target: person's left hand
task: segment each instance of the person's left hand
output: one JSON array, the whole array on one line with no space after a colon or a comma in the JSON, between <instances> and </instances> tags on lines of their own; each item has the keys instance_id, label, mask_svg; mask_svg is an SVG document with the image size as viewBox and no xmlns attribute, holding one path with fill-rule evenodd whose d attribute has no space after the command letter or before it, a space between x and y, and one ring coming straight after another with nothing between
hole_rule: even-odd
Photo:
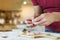
<instances>
[{"instance_id":1,"label":"person's left hand","mask_svg":"<svg viewBox=\"0 0 60 40\"><path fill-rule=\"evenodd\" d=\"M33 23L36 25L47 26L53 23L53 21L54 23L56 19L56 15L53 13L45 13L43 14L42 14L38 17L33 20Z\"/></svg>"}]
</instances>

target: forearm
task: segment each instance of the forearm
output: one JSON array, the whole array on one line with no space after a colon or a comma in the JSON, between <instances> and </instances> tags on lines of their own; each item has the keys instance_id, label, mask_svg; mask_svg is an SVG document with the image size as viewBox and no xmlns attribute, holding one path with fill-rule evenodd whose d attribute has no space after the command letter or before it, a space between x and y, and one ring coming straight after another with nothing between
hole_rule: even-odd
<instances>
[{"instance_id":1,"label":"forearm","mask_svg":"<svg viewBox=\"0 0 60 40\"><path fill-rule=\"evenodd\" d=\"M34 17L38 17L42 12L41 7L39 6L34 6Z\"/></svg>"}]
</instances>

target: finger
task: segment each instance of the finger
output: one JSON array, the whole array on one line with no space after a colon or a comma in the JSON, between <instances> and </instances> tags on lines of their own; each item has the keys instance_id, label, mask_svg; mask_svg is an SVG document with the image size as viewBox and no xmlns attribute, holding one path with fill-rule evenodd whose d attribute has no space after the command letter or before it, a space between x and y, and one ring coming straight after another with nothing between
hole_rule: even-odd
<instances>
[{"instance_id":1,"label":"finger","mask_svg":"<svg viewBox=\"0 0 60 40\"><path fill-rule=\"evenodd\" d=\"M25 20L25 23L28 23L26 22L31 21L35 18L33 17L30 18Z\"/></svg>"},{"instance_id":2,"label":"finger","mask_svg":"<svg viewBox=\"0 0 60 40\"><path fill-rule=\"evenodd\" d=\"M41 23L43 24L38 24L41 26L47 26L46 23Z\"/></svg>"},{"instance_id":3,"label":"finger","mask_svg":"<svg viewBox=\"0 0 60 40\"><path fill-rule=\"evenodd\" d=\"M51 23L47 21L48 22L43 23L43 25L48 26L51 24Z\"/></svg>"},{"instance_id":4,"label":"finger","mask_svg":"<svg viewBox=\"0 0 60 40\"><path fill-rule=\"evenodd\" d=\"M42 14L40 16L34 19L34 21L37 21L35 22L42 20L45 16L46 15Z\"/></svg>"},{"instance_id":5,"label":"finger","mask_svg":"<svg viewBox=\"0 0 60 40\"><path fill-rule=\"evenodd\" d=\"M45 23L47 20L46 18L43 18L40 22L39 24Z\"/></svg>"},{"instance_id":6,"label":"finger","mask_svg":"<svg viewBox=\"0 0 60 40\"><path fill-rule=\"evenodd\" d=\"M36 22L33 24L38 25L45 23L47 20L45 18L41 20L42 21Z\"/></svg>"},{"instance_id":7,"label":"finger","mask_svg":"<svg viewBox=\"0 0 60 40\"><path fill-rule=\"evenodd\" d=\"M33 22L29 21L25 21L26 24L31 24Z\"/></svg>"},{"instance_id":8,"label":"finger","mask_svg":"<svg viewBox=\"0 0 60 40\"><path fill-rule=\"evenodd\" d=\"M25 23L31 23L33 21L31 19L27 19L26 21L25 19Z\"/></svg>"},{"instance_id":9,"label":"finger","mask_svg":"<svg viewBox=\"0 0 60 40\"><path fill-rule=\"evenodd\" d=\"M32 21L32 19L26 19L26 21Z\"/></svg>"},{"instance_id":10,"label":"finger","mask_svg":"<svg viewBox=\"0 0 60 40\"><path fill-rule=\"evenodd\" d=\"M32 24L27 24L27 26L32 28L33 27L36 25Z\"/></svg>"}]
</instances>

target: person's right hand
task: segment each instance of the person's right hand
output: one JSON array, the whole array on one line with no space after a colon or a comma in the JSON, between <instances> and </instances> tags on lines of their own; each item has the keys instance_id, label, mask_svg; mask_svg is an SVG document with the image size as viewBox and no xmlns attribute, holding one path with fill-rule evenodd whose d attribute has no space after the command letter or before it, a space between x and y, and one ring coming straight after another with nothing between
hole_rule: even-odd
<instances>
[{"instance_id":1,"label":"person's right hand","mask_svg":"<svg viewBox=\"0 0 60 40\"><path fill-rule=\"evenodd\" d=\"M29 27L34 27L37 26L33 23L36 23L32 20L39 16L41 15L39 14L34 14L34 16L30 18L25 20L26 25Z\"/></svg>"},{"instance_id":2,"label":"person's right hand","mask_svg":"<svg viewBox=\"0 0 60 40\"><path fill-rule=\"evenodd\" d=\"M34 19L32 18L28 19L26 19L25 22L27 26L32 28L33 27L35 26L32 21Z\"/></svg>"}]
</instances>

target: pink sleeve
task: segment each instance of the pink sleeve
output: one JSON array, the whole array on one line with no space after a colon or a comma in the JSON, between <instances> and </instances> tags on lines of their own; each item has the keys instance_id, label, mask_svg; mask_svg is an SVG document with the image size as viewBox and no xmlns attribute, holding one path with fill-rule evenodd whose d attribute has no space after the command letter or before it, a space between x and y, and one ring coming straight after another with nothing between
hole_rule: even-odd
<instances>
[{"instance_id":1,"label":"pink sleeve","mask_svg":"<svg viewBox=\"0 0 60 40\"><path fill-rule=\"evenodd\" d=\"M33 5L35 6L39 5L37 1L38 0L31 0Z\"/></svg>"}]
</instances>

